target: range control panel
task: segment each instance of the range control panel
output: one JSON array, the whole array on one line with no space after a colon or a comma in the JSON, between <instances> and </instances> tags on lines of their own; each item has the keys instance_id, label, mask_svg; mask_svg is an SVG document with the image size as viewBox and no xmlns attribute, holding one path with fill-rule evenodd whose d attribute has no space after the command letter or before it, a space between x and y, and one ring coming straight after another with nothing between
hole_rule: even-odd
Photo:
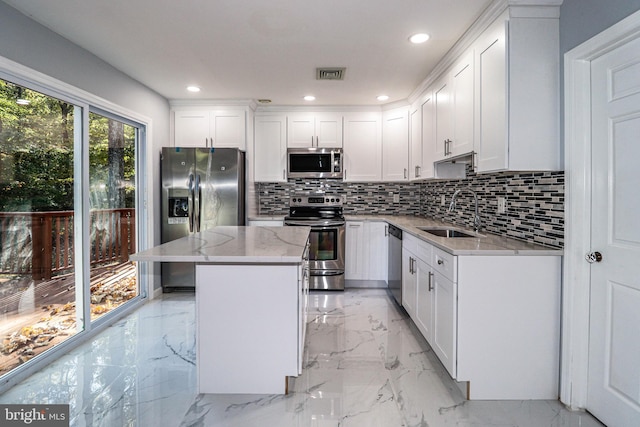
<instances>
[{"instance_id":1,"label":"range control panel","mask_svg":"<svg viewBox=\"0 0 640 427\"><path fill-rule=\"evenodd\" d=\"M339 195L316 195L312 196L304 195L295 195L290 198L289 207L302 206L343 206L343 196Z\"/></svg>"}]
</instances>

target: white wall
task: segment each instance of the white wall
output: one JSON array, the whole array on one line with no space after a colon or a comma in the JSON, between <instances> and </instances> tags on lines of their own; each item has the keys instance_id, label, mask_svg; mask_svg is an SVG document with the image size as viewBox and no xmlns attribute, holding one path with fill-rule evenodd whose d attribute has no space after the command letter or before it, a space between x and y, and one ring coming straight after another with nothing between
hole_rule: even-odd
<instances>
[{"instance_id":1,"label":"white wall","mask_svg":"<svg viewBox=\"0 0 640 427\"><path fill-rule=\"evenodd\" d=\"M153 217L156 212L160 212L158 183L159 179L160 147L169 145L169 105L168 100L103 61L99 58L47 29L4 3L0 1L0 56L15 62L92 94L140 115L151 119L151 125L148 133L147 148L152 157L146 164L154 166L148 173L150 210L152 227L149 231L153 244L158 244L160 240L159 220ZM156 288L160 286L159 275L156 271L152 279Z\"/></svg>"}]
</instances>

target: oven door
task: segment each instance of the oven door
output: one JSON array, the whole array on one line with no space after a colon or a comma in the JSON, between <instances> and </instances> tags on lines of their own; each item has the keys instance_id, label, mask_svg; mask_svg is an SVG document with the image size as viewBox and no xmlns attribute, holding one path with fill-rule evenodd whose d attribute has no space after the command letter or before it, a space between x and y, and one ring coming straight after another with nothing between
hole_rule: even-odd
<instances>
[{"instance_id":1,"label":"oven door","mask_svg":"<svg viewBox=\"0 0 640 427\"><path fill-rule=\"evenodd\" d=\"M344 290L345 247L345 225L344 221L318 220L315 224L311 221L307 220L301 220L285 219L285 226L307 226L311 228L309 240L309 259L310 281L310 289Z\"/></svg>"},{"instance_id":2,"label":"oven door","mask_svg":"<svg viewBox=\"0 0 640 427\"><path fill-rule=\"evenodd\" d=\"M335 225L311 226L309 241L310 243L309 255L310 269L312 275L335 275L344 273L344 250L345 224Z\"/></svg>"}]
</instances>

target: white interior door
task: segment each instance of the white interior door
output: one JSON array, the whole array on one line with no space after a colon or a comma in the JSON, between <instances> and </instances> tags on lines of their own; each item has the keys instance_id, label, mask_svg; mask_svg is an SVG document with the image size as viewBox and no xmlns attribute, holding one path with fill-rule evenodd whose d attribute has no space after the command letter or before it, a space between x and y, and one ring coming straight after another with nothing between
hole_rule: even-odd
<instances>
[{"instance_id":1,"label":"white interior door","mask_svg":"<svg viewBox=\"0 0 640 427\"><path fill-rule=\"evenodd\" d=\"M589 358L587 409L609 426L640 426L640 196L638 166L640 155L640 40L636 39L591 61L592 133L592 199L591 250L602 255L601 261L591 259Z\"/></svg>"}]
</instances>

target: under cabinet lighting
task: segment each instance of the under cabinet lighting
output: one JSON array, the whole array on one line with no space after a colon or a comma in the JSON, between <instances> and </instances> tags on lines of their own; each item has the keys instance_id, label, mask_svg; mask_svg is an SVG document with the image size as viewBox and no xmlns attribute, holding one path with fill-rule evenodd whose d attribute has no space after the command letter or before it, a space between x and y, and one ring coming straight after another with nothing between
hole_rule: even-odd
<instances>
[{"instance_id":1,"label":"under cabinet lighting","mask_svg":"<svg viewBox=\"0 0 640 427\"><path fill-rule=\"evenodd\" d=\"M385 95L380 95L375 98L379 101L385 101L389 99L389 96Z\"/></svg>"},{"instance_id":2,"label":"under cabinet lighting","mask_svg":"<svg viewBox=\"0 0 640 427\"><path fill-rule=\"evenodd\" d=\"M316 99L315 96L311 95L306 95L308 96L304 96L304 100L307 101L314 101Z\"/></svg>"},{"instance_id":3,"label":"under cabinet lighting","mask_svg":"<svg viewBox=\"0 0 640 427\"><path fill-rule=\"evenodd\" d=\"M190 92L194 92L195 93L200 92L200 87L193 85L189 86L187 86L187 90Z\"/></svg>"}]
</instances>

